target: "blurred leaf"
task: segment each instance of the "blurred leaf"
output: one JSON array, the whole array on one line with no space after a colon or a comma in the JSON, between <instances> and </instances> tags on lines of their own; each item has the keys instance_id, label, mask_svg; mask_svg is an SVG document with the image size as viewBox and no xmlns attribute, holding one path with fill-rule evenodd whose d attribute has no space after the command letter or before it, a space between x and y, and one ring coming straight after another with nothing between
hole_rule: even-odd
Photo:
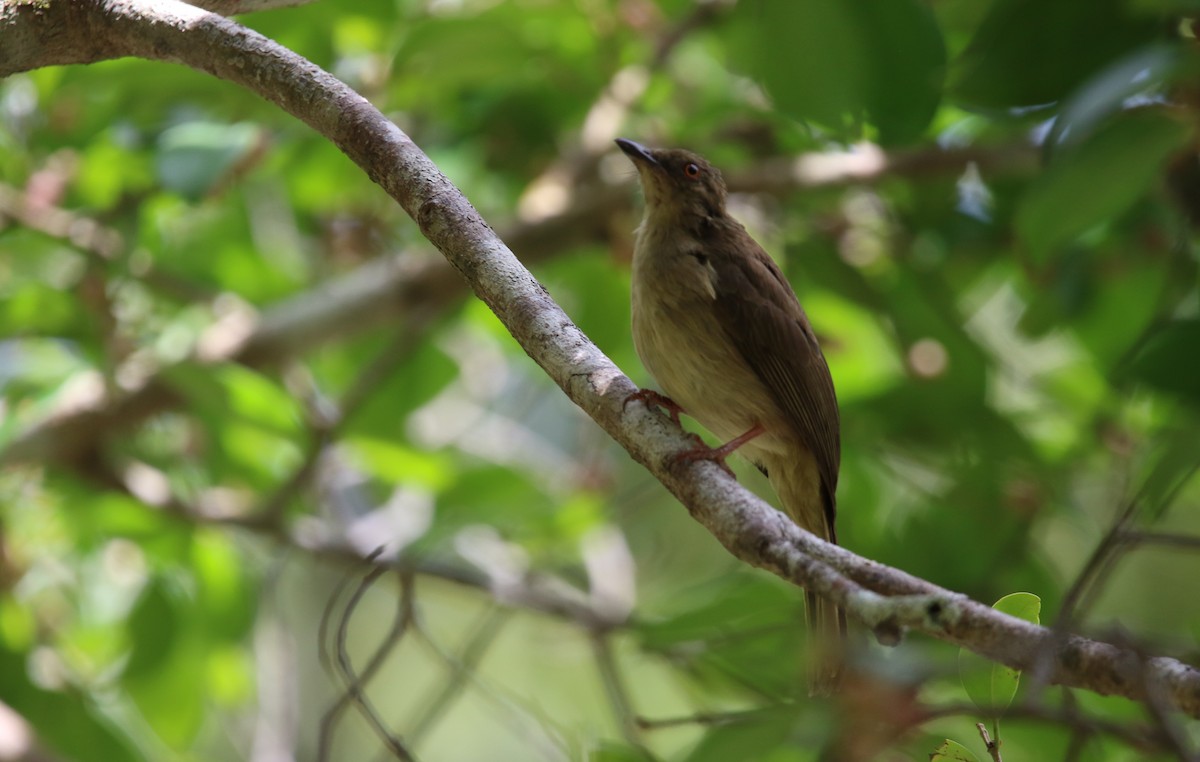
<instances>
[{"instance_id":1,"label":"blurred leaf","mask_svg":"<svg viewBox=\"0 0 1200 762\"><path fill-rule=\"evenodd\" d=\"M1077 145L1085 140L1107 119L1122 110L1128 98L1159 88L1179 70L1184 60L1182 51L1177 45L1153 44L1136 50L1110 64L1086 81L1065 100L1044 142L1050 152L1055 152L1061 146Z\"/></svg>"},{"instance_id":2,"label":"blurred leaf","mask_svg":"<svg viewBox=\"0 0 1200 762\"><path fill-rule=\"evenodd\" d=\"M192 201L197 201L210 191L232 171L256 146L260 138L260 129L254 124L225 124L203 121L191 121L170 127L162 132L159 139L156 167L159 180L165 187Z\"/></svg>"},{"instance_id":3,"label":"blurred leaf","mask_svg":"<svg viewBox=\"0 0 1200 762\"><path fill-rule=\"evenodd\" d=\"M207 630L216 638L234 640L245 636L254 622L257 598L244 564L231 537L209 530L195 532L192 548L192 568L197 582L197 601L202 611L202 620Z\"/></svg>"},{"instance_id":4,"label":"blurred leaf","mask_svg":"<svg viewBox=\"0 0 1200 762\"><path fill-rule=\"evenodd\" d=\"M1160 28L1156 20L1128 14L1126 0L1058 0L1050 4L1036 0L996 0L956 65L956 74L952 79L951 92L968 105L998 108L1017 108L1047 104L1062 99L1080 83L1110 61L1137 47L1152 42L1159 36Z\"/></svg>"},{"instance_id":5,"label":"blurred leaf","mask_svg":"<svg viewBox=\"0 0 1200 762\"><path fill-rule=\"evenodd\" d=\"M799 599L790 589L755 575L740 572L715 578L702 586L676 596L673 602L680 612L654 621L642 622L638 628L643 645L650 650L662 650L684 643L703 640L721 631L748 631L786 626L802 621Z\"/></svg>"},{"instance_id":6,"label":"blurred leaf","mask_svg":"<svg viewBox=\"0 0 1200 762\"><path fill-rule=\"evenodd\" d=\"M596 748L589 750L586 757L589 762L646 762L654 758L648 753L633 747L617 744L613 742L604 742Z\"/></svg>"},{"instance_id":7,"label":"blurred leaf","mask_svg":"<svg viewBox=\"0 0 1200 762\"><path fill-rule=\"evenodd\" d=\"M959 672L964 687L973 703L982 709L989 710L1010 706L1019 686L1020 672L1003 665L989 662L965 649L959 649ZM1035 624L1040 623L1041 599L1030 593L1017 592L1004 596L993 605L994 609Z\"/></svg>"},{"instance_id":8,"label":"blurred leaf","mask_svg":"<svg viewBox=\"0 0 1200 762\"><path fill-rule=\"evenodd\" d=\"M459 375L459 366L432 340L421 342L406 355L400 365L374 388L362 406L346 423L346 430L351 433L396 440L406 440L409 415L444 391ZM386 337L373 336L368 339L338 347L323 358L323 366L334 388L347 389L358 379L364 366L375 360L381 352L387 351L388 341Z\"/></svg>"},{"instance_id":9,"label":"blurred leaf","mask_svg":"<svg viewBox=\"0 0 1200 762\"><path fill-rule=\"evenodd\" d=\"M205 657L198 645L201 641L196 621L190 617L190 602L168 582L157 576L150 581L131 614L126 626L131 646L121 681L143 716L160 738L176 748L186 747L195 737L203 719Z\"/></svg>"},{"instance_id":10,"label":"blurred leaf","mask_svg":"<svg viewBox=\"0 0 1200 762\"><path fill-rule=\"evenodd\" d=\"M247 485L258 490L263 490L276 486L281 479L300 464L302 458L299 444L295 440L268 432L259 427L234 421L219 421L219 426L212 431L214 448L211 454L211 462L219 471L228 469L228 475L245 481Z\"/></svg>"},{"instance_id":11,"label":"blurred leaf","mask_svg":"<svg viewBox=\"0 0 1200 762\"><path fill-rule=\"evenodd\" d=\"M110 491L97 492L93 485L62 477L54 481L55 488L66 498L63 509L74 545L79 550L88 550L102 546L113 537L123 537L134 541L154 560L178 561L180 550L185 550L190 543L192 527L171 521L162 514L147 510L144 504L127 494Z\"/></svg>"},{"instance_id":12,"label":"blurred leaf","mask_svg":"<svg viewBox=\"0 0 1200 762\"><path fill-rule=\"evenodd\" d=\"M118 724L104 714L93 697L75 690L52 691L35 685L29 678L29 654L11 649L0 641L0 695L6 705L30 723L38 739L69 760L104 760L108 762L140 762L145 759L134 740Z\"/></svg>"},{"instance_id":13,"label":"blurred leaf","mask_svg":"<svg viewBox=\"0 0 1200 762\"><path fill-rule=\"evenodd\" d=\"M8 336L21 335L73 334L88 323L81 313L79 301L70 294L45 284L24 283L14 289L6 291L0 303L0 333Z\"/></svg>"},{"instance_id":14,"label":"blurred leaf","mask_svg":"<svg viewBox=\"0 0 1200 762\"><path fill-rule=\"evenodd\" d=\"M865 93L871 66L865 40L856 22L856 15L849 4L832 0L816 0L806 3L759 2L738 3L734 13L734 60L764 85L777 107L794 118L817 122L840 136L850 134L848 129L861 120L866 103Z\"/></svg>"},{"instance_id":15,"label":"blurred leaf","mask_svg":"<svg viewBox=\"0 0 1200 762\"><path fill-rule=\"evenodd\" d=\"M603 350L620 364L634 359L615 356L613 352L629 345L630 307L629 281L627 273L614 268L609 253L598 250L579 253L569 258L559 258L537 269L537 275L580 328Z\"/></svg>"},{"instance_id":16,"label":"blurred leaf","mask_svg":"<svg viewBox=\"0 0 1200 762\"><path fill-rule=\"evenodd\" d=\"M932 117L939 99L946 53L934 17L924 5L910 0L870 0L850 4L835 0L812 0L803 3L743 2L735 8L733 23L733 61L763 83L778 108L797 119L816 122L840 137L853 137L855 127L866 115L878 126L884 143L904 142L921 134Z\"/></svg>"},{"instance_id":17,"label":"blurred leaf","mask_svg":"<svg viewBox=\"0 0 1200 762\"><path fill-rule=\"evenodd\" d=\"M1195 476L1200 467L1195 448L1195 425L1189 417L1179 416L1172 427L1161 433L1155 444L1155 451L1148 472L1144 478L1140 496L1144 506L1142 513L1143 519L1154 520L1162 516L1179 496L1182 487Z\"/></svg>"},{"instance_id":18,"label":"blurred leaf","mask_svg":"<svg viewBox=\"0 0 1200 762\"><path fill-rule=\"evenodd\" d=\"M1158 176L1163 164L1172 153L1180 148L1192 132L1191 126L1157 109L1146 108L1126 113L1115 118L1073 151L1060 157L1029 187L1017 211L1016 226L1036 259L1044 259L1054 250L1094 226L1125 211L1144 194Z\"/></svg>"},{"instance_id":19,"label":"blurred leaf","mask_svg":"<svg viewBox=\"0 0 1200 762\"><path fill-rule=\"evenodd\" d=\"M929 757L930 762L979 762L978 757L966 747L952 740L947 739L940 744Z\"/></svg>"},{"instance_id":20,"label":"blurred leaf","mask_svg":"<svg viewBox=\"0 0 1200 762\"><path fill-rule=\"evenodd\" d=\"M423 451L382 440L363 437L348 437L342 441L355 461L373 477L392 485L414 485L436 492L445 489L453 478L448 457Z\"/></svg>"},{"instance_id":21,"label":"blurred leaf","mask_svg":"<svg viewBox=\"0 0 1200 762\"><path fill-rule=\"evenodd\" d=\"M1200 404L1200 319L1185 319L1171 322L1156 330L1142 345L1137 353L1122 371L1124 377L1147 384L1160 390L1180 396L1193 404Z\"/></svg>"},{"instance_id":22,"label":"blurred leaf","mask_svg":"<svg viewBox=\"0 0 1200 762\"><path fill-rule=\"evenodd\" d=\"M245 480L253 486L265 489L275 484L282 474L299 463L302 414L296 399L285 393L270 379L246 367L233 365L207 366L186 362L167 369L162 373L174 391L183 394L195 416L209 434L212 446L207 453L209 463L216 473Z\"/></svg>"},{"instance_id":23,"label":"blurred leaf","mask_svg":"<svg viewBox=\"0 0 1200 762\"><path fill-rule=\"evenodd\" d=\"M871 122L879 128L879 142L885 145L907 143L921 136L933 118L941 99L946 66L946 50L940 29L928 4L911 0L868 0L845 4L855 11L868 41L872 67L866 92L866 103Z\"/></svg>"},{"instance_id":24,"label":"blurred leaf","mask_svg":"<svg viewBox=\"0 0 1200 762\"><path fill-rule=\"evenodd\" d=\"M123 673L124 678L136 678L155 673L161 669L174 648L183 628L179 609L183 602L160 577L155 576L144 588L127 621L126 628L130 644L129 655Z\"/></svg>"},{"instance_id":25,"label":"blurred leaf","mask_svg":"<svg viewBox=\"0 0 1200 762\"><path fill-rule=\"evenodd\" d=\"M167 660L155 672L142 672L123 679L123 686L133 700L145 721L159 738L175 749L185 749L196 739L205 719L205 705L208 699L206 679L207 655L198 645L194 635L179 641Z\"/></svg>"},{"instance_id":26,"label":"blurred leaf","mask_svg":"<svg viewBox=\"0 0 1200 762\"><path fill-rule=\"evenodd\" d=\"M822 342L824 351L834 377L838 379L837 392L839 404L846 405L859 398L867 398L881 393L904 382L904 370L889 336L879 323L877 315L849 301L840 299L825 291L804 297L804 305Z\"/></svg>"},{"instance_id":27,"label":"blurred leaf","mask_svg":"<svg viewBox=\"0 0 1200 762\"><path fill-rule=\"evenodd\" d=\"M277 381L240 365L227 364L213 368L206 368L207 373L220 384L225 393L222 400L227 414L231 414L244 421L254 423L264 429L286 436L294 436L300 432L303 415L295 397L287 393Z\"/></svg>"},{"instance_id":28,"label":"blurred leaf","mask_svg":"<svg viewBox=\"0 0 1200 762\"><path fill-rule=\"evenodd\" d=\"M128 138L129 130L123 135L120 131L112 130L109 134L91 144L83 154L75 184L77 190L83 202L90 207L97 209L108 209L116 205L123 195L144 192L152 186L154 179L149 159L142 147Z\"/></svg>"},{"instance_id":29,"label":"blurred leaf","mask_svg":"<svg viewBox=\"0 0 1200 762\"><path fill-rule=\"evenodd\" d=\"M694 678L713 688L720 686L737 690L749 686L768 695L788 695L802 689L804 641L803 617L798 598L792 589L756 575L737 572L719 577L676 596L672 606L678 613L638 627L642 646L648 651L661 652L688 665Z\"/></svg>"},{"instance_id":30,"label":"blurred leaf","mask_svg":"<svg viewBox=\"0 0 1200 762\"><path fill-rule=\"evenodd\" d=\"M460 463L453 479L438 497L438 519L423 542L428 545L443 542L467 525L482 524L495 527L505 539L517 542L540 559L573 560L575 551L565 540L573 537L586 513L563 517L561 511L565 502L548 494L547 487L536 476L525 471L504 466ZM586 500L580 507L587 512ZM579 509L568 507L573 513Z\"/></svg>"},{"instance_id":31,"label":"blurred leaf","mask_svg":"<svg viewBox=\"0 0 1200 762\"><path fill-rule=\"evenodd\" d=\"M726 762L737 759L752 760L771 760L781 762L797 762L809 758L800 743L791 740L795 729L796 718L793 713L781 711L766 711L756 713L751 717L722 724L708 730L693 750L684 759L688 762Z\"/></svg>"}]
</instances>

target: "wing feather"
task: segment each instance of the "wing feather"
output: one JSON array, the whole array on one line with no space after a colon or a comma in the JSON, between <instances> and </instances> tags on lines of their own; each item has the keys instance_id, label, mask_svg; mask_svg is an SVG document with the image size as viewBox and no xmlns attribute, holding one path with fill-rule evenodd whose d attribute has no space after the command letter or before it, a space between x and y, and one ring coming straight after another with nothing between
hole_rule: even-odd
<instances>
[{"instance_id":1,"label":"wing feather","mask_svg":"<svg viewBox=\"0 0 1200 762\"><path fill-rule=\"evenodd\" d=\"M717 277L715 306L719 321L752 370L762 381L816 460L821 480L827 516L832 528L835 511L835 495L840 465L839 413L831 375L813 330L789 283L771 257L738 225L736 229L725 228L704 243ZM750 251L751 257L733 255L734 251Z\"/></svg>"}]
</instances>

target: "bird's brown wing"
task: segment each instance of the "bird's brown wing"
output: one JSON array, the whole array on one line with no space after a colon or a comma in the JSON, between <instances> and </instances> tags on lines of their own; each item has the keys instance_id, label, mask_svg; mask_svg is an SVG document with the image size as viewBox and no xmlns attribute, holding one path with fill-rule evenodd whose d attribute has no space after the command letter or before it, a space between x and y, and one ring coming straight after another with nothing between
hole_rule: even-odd
<instances>
[{"instance_id":1,"label":"bird's brown wing","mask_svg":"<svg viewBox=\"0 0 1200 762\"><path fill-rule=\"evenodd\" d=\"M760 378L816 459L821 479L825 507L831 530L834 525L836 489L840 464L839 413L831 375L814 333L788 281L773 260L740 225L734 223L710 236L703 246L717 275L715 307L719 321L754 373Z\"/></svg>"}]
</instances>

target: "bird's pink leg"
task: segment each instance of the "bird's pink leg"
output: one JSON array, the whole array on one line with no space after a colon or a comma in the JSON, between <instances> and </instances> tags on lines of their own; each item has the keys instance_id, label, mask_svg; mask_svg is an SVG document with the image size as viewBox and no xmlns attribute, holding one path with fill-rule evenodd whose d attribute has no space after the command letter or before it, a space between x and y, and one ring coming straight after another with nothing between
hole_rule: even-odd
<instances>
[{"instance_id":1,"label":"bird's pink leg","mask_svg":"<svg viewBox=\"0 0 1200 762\"><path fill-rule=\"evenodd\" d=\"M715 448L709 448L702 444L696 448L678 453L675 457L679 461L689 461L706 460L714 462L726 471L732 477L734 474L725 461L733 452L746 443L765 432L764 427L760 424L755 424L751 429L726 443Z\"/></svg>"}]
</instances>

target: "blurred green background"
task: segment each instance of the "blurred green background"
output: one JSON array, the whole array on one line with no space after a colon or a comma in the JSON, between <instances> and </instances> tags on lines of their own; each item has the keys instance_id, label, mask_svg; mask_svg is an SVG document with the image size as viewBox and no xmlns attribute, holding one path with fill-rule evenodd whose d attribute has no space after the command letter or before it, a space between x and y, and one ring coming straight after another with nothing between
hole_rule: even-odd
<instances>
[{"instance_id":1,"label":"blurred green background","mask_svg":"<svg viewBox=\"0 0 1200 762\"><path fill-rule=\"evenodd\" d=\"M346 678L382 654L366 692L373 716L424 760L815 760L830 745L861 758L923 760L948 736L985 755L969 710L924 723L920 708L965 705L955 649L917 635L896 649L869 648L860 679L835 703L805 697L800 591L733 561L664 490L565 399L422 239L413 222L334 147L256 96L183 67L126 58L89 66L43 69L0 80L0 703L25 720L54 760L319 759L387 759L362 705L336 711ZM1197 655L1200 489L1189 480L1200 459L1200 306L1194 224L1200 217L1194 0L807 0L803 3L618 0L332 0L240 19L346 81L404 129L483 213L584 331L638 383L649 384L629 341L628 262L641 202L614 136L700 151L726 172L733 211L786 269L827 349L844 421L839 536L847 548L989 603L1017 589L1036 593L1050 622L1104 534L1129 507L1123 538L1073 612L1087 632L1137 639L1153 651ZM1012 720L1003 725L1006 760L1170 758L1055 723ZM1050 689L1039 698L1122 724L1145 719L1136 703ZM400 570L369 580L362 559L379 548ZM741 481L773 500L765 481L739 463Z\"/></svg>"}]
</instances>

